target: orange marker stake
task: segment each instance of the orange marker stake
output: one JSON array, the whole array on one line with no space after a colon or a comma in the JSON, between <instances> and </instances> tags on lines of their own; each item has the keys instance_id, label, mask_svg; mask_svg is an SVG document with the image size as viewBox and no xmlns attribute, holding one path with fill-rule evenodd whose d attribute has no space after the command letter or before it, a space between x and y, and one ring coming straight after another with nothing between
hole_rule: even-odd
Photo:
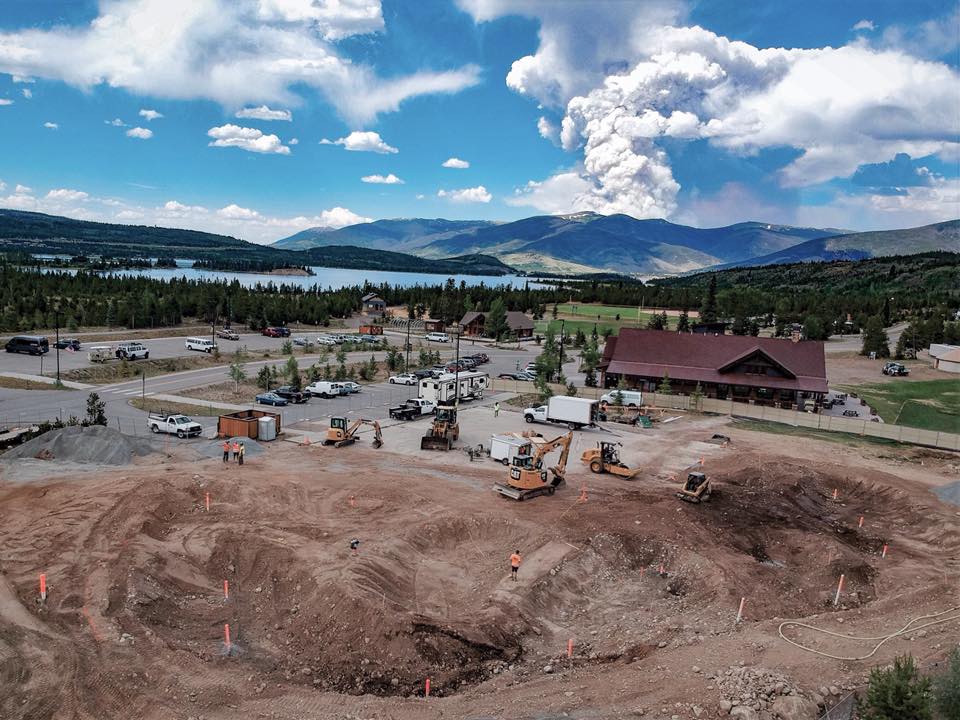
<instances>
[{"instance_id":1,"label":"orange marker stake","mask_svg":"<svg viewBox=\"0 0 960 720\"><path fill-rule=\"evenodd\" d=\"M882 551L882 559L886 559L888 549L888 545L884 544Z\"/></svg>"},{"instance_id":2,"label":"orange marker stake","mask_svg":"<svg viewBox=\"0 0 960 720\"><path fill-rule=\"evenodd\" d=\"M229 600L229 584L228 580L224 580L223 582L223 586L224 600Z\"/></svg>"},{"instance_id":3,"label":"orange marker stake","mask_svg":"<svg viewBox=\"0 0 960 720\"><path fill-rule=\"evenodd\" d=\"M573 646L574 642L572 638L568 640L567 649L567 657L572 659L573 655Z\"/></svg>"},{"instance_id":4,"label":"orange marker stake","mask_svg":"<svg viewBox=\"0 0 960 720\"><path fill-rule=\"evenodd\" d=\"M46 583L46 578L45 574L39 574L39 581L40 593L41 601L45 601L47 596Z\"/></svg>"},{"instance_id":5,"label":"orange marker stake","mask_svg":"<svg viewBox=\"0 0 960 720\"><path fill-rule=\"evenodd\" d=\"M587 489L585 485L581 487L580 495L577 502L587 502Z\"/></svg>"},{"instance_id":6,"label":"orange marker stake","mask_svg":"<svg viewBox=\"0 0 960 720\"><path fill-rule=\"evenodd\" d=\"M745 603L745 597L742 597L740 603L736 619L736 623L740 623L742 621L742 617Z\"/></svg>"},{"instance_id":7,"label":"orange marker stake","mask_svg":"<svg viewBox=\"0 0 960 720\"><path fill-rule=\"evenodd\" d=\"M645 567L643 566L641 566L640 571L640 575L641 579L644 577Z\"/></svg>"},{"instance_id":8,"label":"orange marker stake","mask_svg":"<svg viewBox=\"0 0 960 720\"><path fill-rule=\"evenodd\" d=\"M209 512L210 508L210 496L208 491L206 494L205 492L205 508L206 512Z\"/></svg>"},{"instance_id":9,"label":"orange marker stake","mask_svg":"<svg viewBox=\"0 0 960 720\"><path fill-rule=\"evenodd\" d=\"M429 697L430 693L430 688L431 682L429 677L425 679L425 697Z\"/></svg>"},{"instance_id":10,"label":"orange marker stake","mask_svg":"<svg viewBox=\"0 0 960 720\"><path fill-rule=\"evenodd\" d=\"M833 496L832 497L835 502L838 498L838 490L836 487L833 492Z\"/></svg>"},{"instance_id":11,"label":"orange marker stake","mask_svg":"<svg viewBox=\"0 0 960 720\"><path fill-rule=\"evenodd\" d=\"M666 574L665 571L664 565L662 562L659 566L659 570L658 572L660 576L664 576Z\"/></svg>"},{"instance_id":12,"label":"orange marker stake","mask_svg":"<svg viewBox=\"0 0 960 720\"><path fill-rule=\"evenodd\" d=\"M229 624L224 624L224 632L225 646L228 653L230 652L231 648L230 628Z\"/></svg>"},{"instance_id":13,"label":"orange marker stake","mask_svg":"<svg viewBox=\"0 0 960 720\"><path fill-rule=\"evenodd\" d=\"M704 458L701 456L699 459L699 465L702 467L704 464Z\"/></svg>"},{"instance_id":14,"label":"orange marker stake","mask_svg":"<svg viewBox=\"0 0 960 720\"><path fill-rule=\"evenodd\" d=\"M355 508L355 498L352 494L349 498L349 503L351 508Z\"/></svg>"},{"instance_id":15,"label":"orange marker stake","mask_svg":"<svg viewBox=\"0 0 960 720\"><path fill-rule=\"evenodd\" d=\"M864 523L864 516L861 515L859 518L858 524L858 528L862 528Z\"/></svg>"},{"instance_id":16,"label":"orange marker stake","mask_svg":"<svg viewBox=\"0 0 960 720\"><path fill-rule=\"evenodd\" d=\"M845 575L841 574L838 585L836 593L834 602L834 606L838 606L840 597L844 583Z\"/></svg>"}]
</instances>

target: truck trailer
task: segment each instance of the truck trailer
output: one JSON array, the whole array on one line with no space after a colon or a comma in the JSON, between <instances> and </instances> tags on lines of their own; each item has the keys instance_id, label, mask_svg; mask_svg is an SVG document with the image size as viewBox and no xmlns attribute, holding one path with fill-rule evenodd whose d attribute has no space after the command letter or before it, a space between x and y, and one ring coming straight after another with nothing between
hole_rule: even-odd
<instances>
[{"instance_id":1,"label":"truck trailer","mask_svg":"<svg viewBox=\"0 0 960 720\"><path fill-rule=\"evenodd\" d=\"M436 378L425 378L420 381L418 394L420 398L428 400L437 405L448 405L454 403L458 395L460 401L465 401L483 398L483 392L489 384L489 374L481 372L469 371L467 372L443 374ZM456 392L459 383L459 394Z\"/></svg>"}]
</instances>

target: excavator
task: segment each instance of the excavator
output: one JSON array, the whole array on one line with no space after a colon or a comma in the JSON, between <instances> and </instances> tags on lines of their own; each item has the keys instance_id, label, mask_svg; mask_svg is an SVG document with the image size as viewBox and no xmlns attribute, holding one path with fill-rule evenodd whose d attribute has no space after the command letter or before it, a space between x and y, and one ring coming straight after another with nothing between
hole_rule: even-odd
<instances>
[{"instance_id":1,"label":"excavator","mask_svg":"<svg viewBox=\"0 0 960 720\"><path fill-rule=\"evenodd\" d=\"M534 444L533 455L522 454L514 456L506 483L496 483L493 488L503 496L520 501L543 494L552 495L560 484L564 482L566 467L573 436L572 432L546 442ZM543 467L543 458L555 448L561 448L561 455L556 465L549 468L552 477L548 482L548 472Z\"/></svg>"},{"instance_id":2,"label":"excavator","mask_svg":"<svg viewBox=\"0 0 960 720\"><path fill-rule=\"evenodd\" d=\"M609 473L627 480L632 480L640 470L630 468L620 460L618 448L622 444L600 441L597 448L591 448L582 452L581 461L588 465L591 471L598 474Z\"/></svg>"},{"instance_id":3,"label":"excavator","mask_svg":"<svg viewBox=\"0 0 960 720\"><path fill-rule=\"evenodd\" d=\"M459 426L457 420L457 410L455 406L442 405L437 407L431 427L421 439L421 450L437 450L450 451L453 442L459 439Z\"/></svg>"},{"instance_id":4,"label":"excavator","mask_svg":"<svg viewBox=\"0 0 960 720\"><path fill-rule=\"evenodd\" d=\"M711 494L711 489L710 482L706 475L702 472L689 472L687 479L682 489L676 493L676 497L686 502L697 503L705 502L709 501Z\"/></svg>"},{"instance_id":5,"label":"excavator","mask_svg":"<svg viewBox=\"0 0 960 720\"><path fill-rule=\"evenodd\" d=\"M358 419L348 426L347 417L330 417L330 426L326 437L323 441L323 445L333 445L338 448L354 443L357 438L357 430L364 425L370 425L374 430L374 438L372 444L374 448L380 448L383 443L380 425L376 420Z\"/></svg>"}]
</instances>

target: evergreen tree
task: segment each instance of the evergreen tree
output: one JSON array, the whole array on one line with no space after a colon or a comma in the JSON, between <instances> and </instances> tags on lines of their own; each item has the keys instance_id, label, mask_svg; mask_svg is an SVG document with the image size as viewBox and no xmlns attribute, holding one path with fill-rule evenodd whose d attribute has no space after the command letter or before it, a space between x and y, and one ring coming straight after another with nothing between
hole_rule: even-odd
<instances>
[{"instance_id":1,"label":"evergreen tree","mask_svg":"<svg viewBox=\"0 0 960 720\"><path fill-rule=\"evenodd\" d=\"M890 299L889 297L885 297L881 315L882 317L884 327L889 327L891 323L891 314ZM893 269L893 266L890 268Z\"/></svg>"},{"instance_id":2,"label":"evergreen tree","mask_svg":"<svg viewBox=\"0 0 960 720\"><path fill-rule=\"evenodd\" d=\"M863 336L862 355L870 355L870 353L876 353L876 357L881 358L886 358L890 356L889 342L887 334L882 324L882 319L878 316L871 316L867 321L864 329Z\"/></svg>"},{"instance_id":3,"label":"evergreen tree","mask_svg":"<svg viewBox=\"0 0 960 720\"><path fill-rule=\"evenodd\" d=\"M239 393L239 389L240 383L246 379L246 373L242 364L239 359L235 359L233 363L231 363L229 370L229 376L235 383L235 393Z\"/></svg>"},{"instance_id":4,"label":"evergreen tree","mask_svg":"<svg viewBox=\"0 0 960 720\"><path fill-rule=\"evenodd\" d=\"M655 330L664 330L666 327L664 318L660 314L654 313L650 317L647 323L647 328Z\"/></svg>"},{"instance_id":5,"label":"evergreen tree","mask_svg":"<svg viewBox=\"0 0 960 720\"><path fill-rule=\"evenodd\" d=\"M931 680L920 676L917 666L911 656L896 657L892 668L876 668L871 673L865 699L860 707L860 720L932 720Z\"/></svg>"},{"instance_id":6,"label":"evergreen tree","mask_svg":"<svg viewBox=\"0 0 960 720\"><path fill-rule=\"evenodd\" d=\"M960 649L954 649L948 659L948 667L945 673L938 677L934 683L934 706L944 720L952 720L960 718Z\"/></svg>"},{"instance_id":7,"label":"evergreen tree","mask_svg":"<svg viewBox=\"0 0 960 720\"><path fill-rule=\"evenodd\" d=\"M661 394L668 395L672 394L672 390L668 373L665 372L663 377L660 383L657 388L657 393Z\"/></svg>"},{"instance_id":8,"label":"evergreen tree","mask_svg":"<svg viewBox=\"0 0 960 720\"><path fill-rule=\"evenodd\" d=\"M578 393L576 386L571 382L567 384L566 395L572 397L576 397Z\"/></svg>"},{"instance_id":9,"label":"evergreen tree","mask_svg":"<svg viewBox=\"0 0 960 720\"><path fill-rule=\"evenodd\" d=\"M257 375L256 382L257 387L267 392L272 386L272 375L269 366L262 366Z\"/></svg>"},{"instance_id":10,"label":"evergreen tree","mask_svg":"<svg viewBox=\"0 0 960 720\"><path fill-rule=\"evenodd\" d=\"M507 322L505 306L503 300L498 297L491 303L489 312L486 314L485 323L485 334L499 342L506 335L509 329Z\"/></svg>"},{"instance_id":11,"label":"evergreen tree","mask_svg":"<svg viewBox=\"0 0 960 720\"><path fill-rule=\"evenodd\" d=\"M105 413L105 403L96 392L91 392L88 396L86 407L86 423L89 425L107 425L107 419Z\"/></svg>"},{"instance_id":12,"label":"evergreen tree","mask_svg":"<svg viewBox=\"0 0 960 720\"><path fill-rule=\"evenodd\" d=\"M291 355L286 362L284 370L284 374L289 384L298 390L301 387L302 381L299 369L298 363L295 357Z\"/></svg>"},{"instance_id":13,"label":"evergreen tree","mask_svg":"<svg viewBox=\"0 0 960 720\"><path fill-rule=\"evenodd\" d=\"M680 332L685 333L690 332L690 325L688 312L685 307L678 319L677 329L679 333Z\"/></svg>"},{"instance_id":14,"label":"evergreen tree","mask_svg":"<svg viewBox=\"0 0 960 720\"><path fill-rule=\"evenodd\" d=\"M739 336L744 336L748 334L749 326L747 318L742 315L737 315L734 320L731 326L731 334Z\"/></svg>"},{"instance_id":15,"label":"evergreen tree","mask_svg":"<svg viewBox=\"0 0 960 720\"><path fill-rule=\"evenodd\" d=\"M711 274L706 296L700 311L700 320L704 323L711 323L718 321L717 300L717 285L716 274Z\"/></svg>"},{"instance_id":16,"label":"evergreen tree","mask_svg":"<svg viewBox=\"0 0 960 720\"><path fill-rule=\"evenodd\" d=\"M811 340L826 340L828 336L826 327L821 319L815 315L808 315L803 322L803 329L806 339Z\"/></svg>"}]
</instances>

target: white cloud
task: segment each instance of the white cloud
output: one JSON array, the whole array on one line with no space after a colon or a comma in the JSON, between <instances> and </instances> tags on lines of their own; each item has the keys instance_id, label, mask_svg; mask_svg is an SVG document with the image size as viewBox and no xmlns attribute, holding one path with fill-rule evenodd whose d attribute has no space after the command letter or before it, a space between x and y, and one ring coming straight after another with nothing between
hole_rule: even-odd
<instances>
[{"instance_id":1,"label":"white cloud","mask_svg":"<svg viewBox=\"0 0 960 720\"><path fill-rule=\"evenodd\" d=\"M589 197L594 185L576 172L564 172L555 175L541 182L529 181L524 188L516 190L514 196L505 199L506 204L514 206L532 207L545 214L562 214L591 209L591 208L579 205L581 198Z\"/></svg>"},{"instance_id":2,"label":"white cloud","mask_svg":"<svg viewBox=\"0 0 960 720\"><path fill-rule=\"evenodd\" d=\"M35 79L28 77L23 76L16 74L11 75L13 83L30 84L35 83Z\"/></svg>"},{"instance_id":3,"label":"white cloud","mask_svg":"<svg viewBox=\"0 0 960 720\"><path fill-rule=\"evenodd\" d=\"M222 126L211 128L207 134L214 140L208 144L213 147L234 147L253 152L262 153L291 154L288 146L284 146L276 134L264 134L260 129L241 127L230 123Z\"/></svg>"},{"instance_id":4,"label":"white cloud","mask_svg":"<svg viewBox=\"0 0 960 720\"><path fill-rule=\"evenodd\" d=\"M475 187L450 190L446 190L442 189L438 191L437 196L458 203L489 203L493 197L482 184Z\"/></svg>"},{"instance_id":5,"label":"white cloud","mask_svg":"<svg viewBox=\"0 0 960 720\"><path fill-rule=\"evenodd\" d=\"M244 108L236 112L235 117L243 119L255 119L267 121L277 120L284 121L292 121L292 113L288 110L274 110L265 105L257 107Z\"/></svg>"},{"instance_id":6,"label":"white cloud","mask_svg":"<svg viewBox=\"0 0 960 720\"><path fill-rule=\"evenodd\" d=\"M294 145L294 146L299 144L299 139L295 137L289 140L287 144L290 145Z\"/></svg>"},{"instance_id":7,"label":"white cloud","mask_svg":"<svg viewBox=\"0 0 960 720\"><path fill-rule=\"evenodd\" d=\"M15 185L15 194L33 194L33 189L27 186L20 184Z\"/></svg>"},{"instance_id":8,"label":"white cloud","mask_svg":"<svg viewBox=\"0 0 960 720\"><path fill-rule=\"evenodd\" d=\"M149 109L141 109L138 114L143 117L148 121L163 118L164 116L163 114L155 110Z\"/></svg>"},{"instance_id":9,"label":"white cloud","mask_svg":"<svg viewBox=\"0 0 960 720\"><path fill-rule=\"evenodd\" d=\"M105 120L104 123L115 127L125 127L128 125L119 118L116 118L112 120Z\"/></svg>"},{"instance_id":10,"label":"white cloud","mask_svg":"<svg viewBox=\"0 0 960 720\"><path fill-rule=\"evenodd\" d=\"M316 217L319 221L316 225L335 229L352 225L372 222L372 218L362 216L355 213L346 208L337 206L329 210L324 210ZM299 220L299 218L295 218L294 221Z\"/></svg>"},{"instance_id":11,"label":"white cloud","mask_svg":"<svg viewBox=\"0 0 960 720\"><path fill-rule=\"evenodd\" d=\"M442 163L442 167L448 168L459 169L465 169L471 167L469 162L456 157L451 157Z\"/></svg>"},{"instance_id":12,"label":"white cloud","mask_svg":"<svg viewBox=\"0 0 960 720\"><path fill-rule=\"evenodd\" d=\"M59 125L58 124L53 122L48 121L43 123L43 127L48 129L52 129L54 130L59 129Z\"/></svg>"},{"instance_id":13,"label":"white cloud","mask_svg":"<svg viewBox=\"0 0 960 720\"><path fill-rule=\"evenodd\" d=\"M143 212L132 210L123 210L118 212L114 215L114 219L123 221L132 220L142 220L145 216Z\"/></svg>"},{"instance_id":14,"label":"white cloud","mask_svg":"<svg viewBox=\"0 0 960 720\"><path fill-rule=\"evenodd\" d=\"M367 131L353 131L348 136L332 141L325 138L320 141L320 144L333 145L342 145L346 150L353 151L366 151L382 154L399 153L398 149L384 142L377 132Z\"/></svg>"},{"instance_id":15,"label":"white cloud","mask_svg":"<svg viewBox=\"0 0 960 720\"><path fill-rule=\"evenodd\" d=\"M560 129L546 117L541 116L538 120L537 125L538 132L540 136L556 144L559 144L560 134Z\"/></svg>"},{"instance_id":16,"label":"white cloud","mask_svg":"<svg viewBox=\"0 0 960 720\"><path fill-rule=\"evenodd\" d=\"M426 196L423 194L417 194L415 197L416 200L421 200L425 199Z\"/></svg>"},{"instance_id":17,"label":"white cloud","mask_svg":"<svg viewBox=\"0 0 960 720\"><path fill-rule=\"evenodd\" d=\"M231 204L217 210L217 214L222 217L230 219L247 220L257 220L264 218L259 212L247 208L241 207L236 204Z\"/></svg>"},{"instance_id":18,"label":"white cloud","mask_svg":"<svg viewBox=\"0 0 960 720\"><path fill-rule=\"evenodd\" d=\"M404 181L392 173L385 175L375 174L361 177L361 181L365 183L376 184L404 184Z\"/></svg>"},{"instance_id":19,"label":"white cloud","mask_svg":"<svg viewBox=\"0 0 960 720\"><path fill-rule=\"evenodd\" d=\"M4 181L0 180L0 192L4 191L6 189L6 185Z\"/></svg>"},{"instance_id":20,"label":"white cloud","mask_svg":"<svg viewBox=\"0 0 960 720\"><path fill-rule=\"evenodd\" d=\"M876 29L874 22L868 19L862 19L853 25L851 29L854 31L872 31Z\"/></svg>"},{"instance_id":21,"label":"white cloud","mask_svg":"<svg viewBox=\"0 0 960 720\"><path fill-rule=\"evenodd\" d=\"M408 98L435 93L453 93L479 82L479 69L471 65L441 72L423 71L381 79L370 65L343 58L333 40L382 28L380 5L374 0L133 0L101 0L98 16L85 25L59 25L46 29L31 28L0 32L0 72L59 80L84 90L103 84L144 97L211 100L229 108L261 103L297 106L304 90L324 96L352 123L369 122L379 113L394 111Z\"/></svg>"},{"instance_id":22,"label":"white cloud","mask_svg":"<svg viewBox=\"0 0 960 720\"><path fill-rule=\"evenodd\" d=\"M26 99L32 99L33 95L32 90L28 88L22 88L21 91L22 96Z\"/></svg>"},{"instance_id":23,"label":"white cloud","mask_svg":"<svg viewBox=\"0 0 960 720\"><path fill-rule=\"evenodd\" d=\"M0 106L7 106L11 105L15 102L14 101L6 98L0 98Z\"/></svg>"},{"instance_id":24,"label":"white cloud","mask_svg":"<svg viewBox=\"0 0 960 720\"><path fill-rule=\"evenodd\" d=\"M86 192L72 189L62 189L53 189L48 192L45 199L61 202L77 202L85 200L90 196Z\"/></svg>"},{"instance_id":25,"label":"white cloud","mask_svg":"<svg viewBox=\"0 0 960 720\"><path fill-rule=\"evenodd\" d=\"M128 137L147 140L153 137L153 132L148 129L140 127L135 127L126 131L125 133Z\"/></svg>"},{"instance_id":26,"label":"white cloud","mask_svg":"<svg viewBox=\"0 0 960 720\"><path fill-rule=\"evenodd\" d=\"M885 28L878 42L881 47L908 53L919 57L938 58L956 53L960 45L960 8L954 2L954 10L945 16L929 20L913 25L894 24Z\"/></svg>"},{"instance_id":27,"label":"white cloud","mask_svg":"<svg viewBox=\"0 0 960 720\"><path fill-rule=\"evenodd\" d=\"M205 214L209 212L204 206L193 206L181 203L175 200L168 201L160 208L164 217L168 217L181 218L199 214Z\"/></svg>"}]
</instances>

